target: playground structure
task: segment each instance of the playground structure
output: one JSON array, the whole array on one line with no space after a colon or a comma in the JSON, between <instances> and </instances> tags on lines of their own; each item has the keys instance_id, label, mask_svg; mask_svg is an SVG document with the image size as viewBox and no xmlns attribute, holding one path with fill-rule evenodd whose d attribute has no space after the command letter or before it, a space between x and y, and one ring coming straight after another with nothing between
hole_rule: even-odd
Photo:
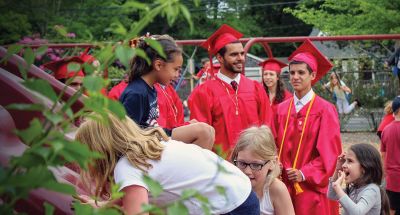
<instances>
[{"instance_id":1,"label":"playground structure","mask_svg":"<svg viewBox=\"0 0 400 215\"><path fill-rule=\"evenodd\" d=\"M0 122L0 162L2 166L6 166L12 156L20 156L28 147L14 134L13 129L24 129L28 127L30 121L35 118L43 121L44 117L40 111L31 111L7 110L4 107L10 104L17 103L40 103L48 106L52 105L48 99L40 97L35 93L22 85L21 73L19 71L19 65L24 65L27 63L20 57L14 54L7 62L0 64L0 90L3 94L0 98L0 115L2 120ZM43 203L48 202L56 207L56 214L72 214L73 212L70 207L73 197L42 189L31 191L29 199L19 201L16 210L19 212L25 212L29 214L33 214L44 213ZM254 44L260 43L263 47L269 57L273 57L272 51L269 45L271 43L294 42L301 42L307 39L314 41L339 41L362 40L385 40L400 39L400 34L394 34L390 35L366 35L344 36L316 37L283 37L261 38L244 38L239 41L245 43L244 49L246 54ZM64 166L52 171L60 181L74 185L81 194L85 192L76 184L79 184L79 174L70 168ZM36 66L32 65L28 71L28 77L38 78L48 81L54 90L59 94L66 86ZM53 48L95 48L96 46L92 44L40 44ZM196 53L198 46L206 40L182 40L176 42L180 45L185 46L191 45L196 47L188 59L193 59ZM73 112L79 111L83 106L82 97L72 105ZM74 94L74 90L67 88L61 100L66 101ZM178 91L185 75L189 70L189 63L184 70L182 76L177 85ZM6 48L0 47L0 59L6 56L7 52ZM35 48L41 45L31 45L30 47ZM104 72L104 77L107 78L108 74ZM69 138L66 134L66 138Z\"/></svg>"}]
</instances>

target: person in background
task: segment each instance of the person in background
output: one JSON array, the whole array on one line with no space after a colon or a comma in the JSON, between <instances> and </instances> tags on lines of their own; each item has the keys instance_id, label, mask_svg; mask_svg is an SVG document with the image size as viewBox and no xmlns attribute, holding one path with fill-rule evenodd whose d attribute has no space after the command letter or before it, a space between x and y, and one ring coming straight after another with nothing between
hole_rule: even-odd
<instances>
[{"instance_id":1,"label":"person in background","mask_svg":"<svg viewBox=\"0 0 400 215\"><path fill-rule=\"evenodd\" d=\"M68 86L76 90L78 90L82 87L83 83L84 73L81 67L78 71L71 71L68 69L68 65L73 64L79 64L80 67L84 62L84 61L81 57L75 56L74 57L70 57L64 58L60 60L50 62L43 65L43 67L52 71L55 78L56 79L65 84L68 84ZM67 80L70 79L72 80Z\"/></svg>"},{"instance_id":2,"label":"person in background","mask_svg":"<svg viewBox=\"0 0 400 215\"><path fill-rule=\"evenodd\" d=\"M400 186L399 182L400 176L400 119L400 96L396 96L392 103L392 107L393 113L395 120L390 123L384 128L382 132L381 145L381 150L382 158L384 162L386 185L386 191L389 197L390 203L390 215L400 215Z\"/></svg>"},{"instance_id":3,"label":"person in background","mask_svg":"<svg viewBox=\"0 0 400 215\"><path fill-rule=\"evenodd\" d=\"M266 60L259 64L262 68L262 83L267 94L268 95L271 106L274 113L276 112L277 105L286 100L291 98L293 96L286 88L280 76L281 72L281 69L287 66L286 64L273 58Z\"/></svg>"},{"instance_id":4,"label":"person in background","mask_svg":"<svg viewBox=\"0 0 400 215\"><path fill-rule=\"evenodd\" d=\"M394 117L392 107L392 101L389 101L385 103L384 111L385 115L382 120L377 130L377 134L379 138L380 140L382 132L387 125L393 121L394 121L395 118Z\"/></svg>"},{"instance_id":5,"label":"person in background","mask_svg":"<svg viewBox=\"0 0 400 215\"><path fill-rule=\"evenodd\" d=\"M352 90L348 87L345 84L342 80L340 80L338 75L334 72L332 72L330 76L330 82L329 82L324 86L328 88L330 92L334 94L334 98L336 99L336 104L340 117L344 114L349 114L357 106L361 107L361 102L357 99L355 99L355 101L349 105L349 94L351 94Z\"/></svg>"},{"instance_id":6,"label":"person in background","mask_svg":"<svg viewBox=\"0 0 400 215\"><path fill-rule=\"evenodd\" d=\"M111 99L115 100L119 100L120 95L122 94L128 84L129 79L129 75L128 74L124 74L123 79L109 91L108 96Z\"/></svg>"},{"instance_id":7,"label":"person in background","mask_svg":"<svg viewBox=\"0 0 400 215\"><path fill-rule=\"evenodd\" d=\"M241 133L238 141L233 151L231 161L249 177L251 182L253 191L256 193L260 203L260 210L262 215L294 215L294 209L287 189L284 183L279 178L281 171L277 158L277 151L273 135L270 129L266 126L262 126L260 127L251 127L245 130Z\"/></svg>"}]
</instances>

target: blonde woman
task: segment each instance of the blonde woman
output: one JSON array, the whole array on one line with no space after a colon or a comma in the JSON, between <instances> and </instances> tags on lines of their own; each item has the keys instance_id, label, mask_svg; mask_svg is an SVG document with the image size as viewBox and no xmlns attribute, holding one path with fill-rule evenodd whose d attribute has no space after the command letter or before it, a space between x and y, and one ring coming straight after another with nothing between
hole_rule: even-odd
<instances>
[{"instance_id":1,"label":"blonde woman","mask_svg":"<svg viewBox=\"0 0 400 215\"><path fill-rule=\"evenodd\" d=\"M240 136L232 155L232 162L247 175L250 179L253 191L256 193L260 203L260 208L261 214L266 215L272 214L281 215L295 215L294 210L289 193L284 183L277 178L280 174L281 170L277 160L277 151L273 136L270 129L264 125L260 127L251 127L243 131Z\"/></svg>"},{"instance_id":2,"label":"blonde woman","mask_svg":"<svg viewBox=\"0 0 400 215\"><path fill-rule=\"evenodd\" d=\"M340 80L340 79L336 73L331 73L330 77L330 81L324 87L328 87L329 91L333 93L335 95L336 99L336 104L338 111L339 115L348 114L356 107L356 105L360 107L362 103L360 103L357 98L353 103L349 104L348 97L348 95L353 92L352 91L348 86L346 86L344 82Z\"/></svg>"},{"instance_id":3,"label":"blonde woman","mask_svg":"<svg viewBox=\"0 0 400 215\"><path fill-rule=\"evenodd\" d=\"M189 189L196 189L209 201L212 214L259 214L259 203L255 194L251 189L249 178L233 165L219 157L215 153L193 144L189 144L169 139L163 130L159 128L153 128L146 130L141 130L128 116L124 120L120 120L110 114L107 124L90 118L79 127L75 138L82 143L88 145L91 150L96 151L103 155L103 158L95 160L84 177L95 182L95 196L97 197L109 195L109 180L113 175L115 183L120 184L120 190L126 194L122 199L122 206L127 214L137 214L142 211L141 206L148 203L162 206L175 201L181 197L183 191ZM152 196L143 178L145 174L160 183L163 188L163 193L157 197ZM184 202L188 209L190 214L202 214L201 202L193 198ZM215 186L221 186L225 188L226 196L220 194Z\"/></svg>"}]
</instances>

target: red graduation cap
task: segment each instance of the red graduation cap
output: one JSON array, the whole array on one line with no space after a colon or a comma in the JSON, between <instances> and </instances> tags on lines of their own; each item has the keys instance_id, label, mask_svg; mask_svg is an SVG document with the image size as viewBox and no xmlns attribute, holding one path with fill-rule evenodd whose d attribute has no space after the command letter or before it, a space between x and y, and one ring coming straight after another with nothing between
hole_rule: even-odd
<instances>
[{"instance_id":1,"label":"red graduation cap","mask_svg":"<svg viewBox=\"0 0 400 215\"><path fill-rule=\"evenodd\" d=\"M83 62L89 64L94 63L92 62L96 60L96 58L93 58L95 57L89 54L88 53L90 49L91 48L86 48L84 52L80 55L81 60L83 60Z\"/></svg>"},{"instance_id":2,"label":"red graduation cap","mask_svg":"<svg viewBox=\"0 0 400 215\"><path fill-rule=\"evenodd\" d=\"M268 70L277 72L279 74L281 73L281 69L287 66L288 65L274 58L270 58L266 60L260 63L259 62L259 66L261 66L263 71Z\"/></svg>"},{"instance_id":3,"label":"red graduation cap","mask_svg":"<svg viewBox=\"0 0 400 215\"><path fill-rule=\"evenodd\" d=\"M313 85L323 77L333 66L333 65L315 46L308 38L307 40L290 55L288 59L290 61L298 61L303 62L310 66L314 73L315 71L316 73L316 78L312 81L312 85Z\"/></svg>"},{"instance_id":4,"label":"red graduation cap","mask_svg":"<svg viewBox=\"0 0 400 215\"><path fill-rule=\"evenodd\" d=\"M218 51L226 45L238 40L244 35L242 34L231 27L225 24L223 24L220 28L211 35L205 42L200 45L209 51L208 52L212 55L214 55L218 53Z\"/></svg>"},{"instance_id":5,"label":"red graduation cap","mask_svg":"<svg viewBox=\"0 0 400 215\"><path fill-rule=\"evenodd\" d=\"M85 62L80 58L82 57L78 57L74 56L74 57L65 58L57 61L53 61L45 64L43 66L53 72L56 79L66 79L70 78L74 76L79 76L84 77L84 73L83 73L82 69L78 71L68 71L68 64L72 62L79 63L77 64L82 64Z\"/></svg>"}]
</instances>

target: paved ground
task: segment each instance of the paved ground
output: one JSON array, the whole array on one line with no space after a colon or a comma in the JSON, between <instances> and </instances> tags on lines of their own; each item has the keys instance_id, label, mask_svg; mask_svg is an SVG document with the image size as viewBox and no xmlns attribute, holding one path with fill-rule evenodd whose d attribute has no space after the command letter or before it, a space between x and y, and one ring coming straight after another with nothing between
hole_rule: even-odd
<instances>
[{"instance_id":1,"label":"paved ground","mask_svg":"<svg viewBox=\"0 0 400 215\"><path fill-rule=\"evenodd\" d=\"M369 143L374 145L378 147L379 149L380 141L376 133L372 132L342 132L341 134L342 138L343 148L346 149L349 145L359 143Z\"/></svg>"}]
</instances>

